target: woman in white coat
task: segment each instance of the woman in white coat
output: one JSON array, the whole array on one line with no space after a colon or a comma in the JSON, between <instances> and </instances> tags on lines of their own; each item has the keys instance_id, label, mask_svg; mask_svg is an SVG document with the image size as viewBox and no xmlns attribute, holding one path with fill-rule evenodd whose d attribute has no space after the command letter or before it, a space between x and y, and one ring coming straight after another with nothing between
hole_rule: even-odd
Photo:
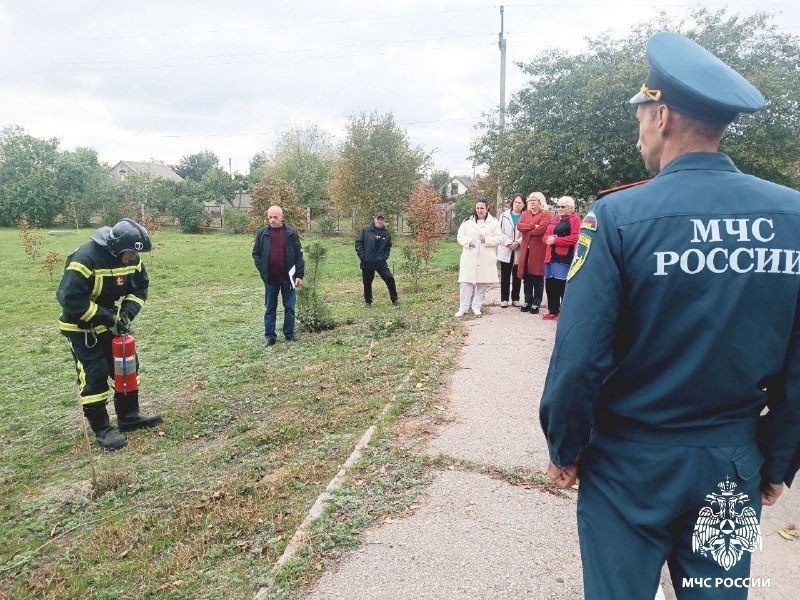
<instances>
[{"instance_id":1,"label":"woman in white coat","mask_svg":"<svg viewBox=\"0 0 800 600\"><path fill-rule=\"evenodd\" d=\"M454 316L461 317L471 308L474 315L480 315L488 284L497 281L497 248L502 239L499 223L488 211L489 199L481 198L476 202L473 214L460 225L456 239L463 249L460 260L459 278L460 288L460 307Z\"/></svg>"},{"instance_id":2,"label":"woman in white coat","mask_svg":"<svg viewBox=\"0 0 800 600\"><path fill-rule=\"evenodd\" d=\"M497 258L500 265L500 308L508 308L510 300L512 306L519 306L521 281L517 274L518 266L519 251L523 237L517 226L526 207L525 196L520 193L515 193L511 201L509 208L502 213L499 218L499 224L503 240L497 249Z\"/></svg>"}]
</instances>

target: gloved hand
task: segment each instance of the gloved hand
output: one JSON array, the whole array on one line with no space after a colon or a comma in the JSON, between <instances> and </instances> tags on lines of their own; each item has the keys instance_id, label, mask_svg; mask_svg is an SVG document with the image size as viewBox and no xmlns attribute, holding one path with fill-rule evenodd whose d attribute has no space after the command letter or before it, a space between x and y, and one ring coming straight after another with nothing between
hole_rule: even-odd
<instances>
[{"instance_id":1,"label":"gloved hand","mask_svg":"<svg viewBox=\"0 0 800 600\"><path fill-rule=\"evenodd\" d=\"M135 314L132 310L128 310L124 305L120 310L120 317L124 317L126 324L130 324L134 318Z\"/></svg>"},{"instance_id":2,"label":"gloved hand","mask_svg":"<svg viewBox=\"0 0 800 600\"><path fill-rule=\"evenodd\" d=\"M104 307L98 307L97 313L92 322L93 325L103 325L110 329L116 319L115 312Z\"/></svg>"},{"instance_id":3,"label":"gloved hand","mask_svg":"<svg viewBox=\"0 0 800 600\"><path fill-rule=\"evenodd\" d=\"M110 326L109 329L114 336L118 336L126 334L129 332L129 321L126 322L126 320L121 313L120 318L115 318L113 325Z\"/></svg>"}]
</instances>

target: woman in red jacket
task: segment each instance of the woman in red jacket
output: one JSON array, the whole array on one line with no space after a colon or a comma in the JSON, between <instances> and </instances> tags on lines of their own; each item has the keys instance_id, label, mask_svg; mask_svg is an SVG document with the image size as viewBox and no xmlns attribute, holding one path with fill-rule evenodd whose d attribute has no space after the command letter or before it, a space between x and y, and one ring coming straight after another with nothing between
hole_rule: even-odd
<instances>
[{"instance_id":1,"label":"woman in red jacket","mask_svg":"<svg viewBox=\"0 0 800 600\"><path fill-rule=\"evenodd\" d=\"M530 312L537 315L542 301L544 286L544 269L545 247L542 243L542 237L545 233L552 219L544 195L540 192L532 192L527 198L527 210L523 212L516 229L522 234L518 263L518 276L523 282L524 304L521 308L521 312Z\"/></svg>"},{"instance_id":2,"label":"woman in red jacket","mask_svg":"<svg viewBox=\"0 0 800 600\"><path fill-rule=\"evenodd\" d=\"M542 316L546 320L557 320L563 298L568 271L573 258L580 231L581 220L579 215L574 212L575 202L572 197L565 196L558 199L556 203L557 219L548 228L542 240L546 246L545 255L545 283L549 313Z\"/></svg>"}]
</instances>

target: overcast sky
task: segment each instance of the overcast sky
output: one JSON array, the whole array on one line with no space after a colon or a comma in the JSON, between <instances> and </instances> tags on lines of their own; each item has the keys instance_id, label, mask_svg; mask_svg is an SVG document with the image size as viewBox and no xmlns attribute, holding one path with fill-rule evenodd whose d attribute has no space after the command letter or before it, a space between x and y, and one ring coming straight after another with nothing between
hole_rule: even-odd
<instances>
[{"instance_id":1,"label":"overcast sky","mask_svg":"<svg viewBox=\"0 0 800 600\"><path fill-rule=\"evenodd\" d=\"M0 0L0 127L17 124L38 138L59 138L62 150L91 146L110 166L120 160L158 160L175 165L182 156L211 149L226 168L247 173L251 156L272 148L279 134L290 127L314 123L341 141L347 116L364 112L392 112L413 143L432 153L436 167L458 174L472 175L469 147L481 114L499 106L499 4L478 0L308 0L218 1ZM622 38L634 26L664 11L676 18L686 16L695 2L547 0L505 4L505 31L507 42L507 99L526 82L514 62L530 62L540 51L555 47L579 52L585 49L585 38L605 34ZM702 1L702 5L745 15L761 10L781 15L775 22L782 32L800 35L800 2Z\"/></svg>"}]
</instances>

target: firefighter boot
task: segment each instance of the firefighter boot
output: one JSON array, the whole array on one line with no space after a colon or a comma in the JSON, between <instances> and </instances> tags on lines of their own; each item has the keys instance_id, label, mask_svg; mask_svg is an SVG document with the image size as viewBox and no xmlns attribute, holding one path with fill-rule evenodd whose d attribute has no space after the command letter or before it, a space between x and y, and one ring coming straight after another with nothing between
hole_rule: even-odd
<instances>
[{"instance_id":1,"label":"firefighter boot","mask_svg":"<svg viewBox=\"0 0 800 600\"><path fill-rule=\"evenodd\" d=\"M92 429L100 446L106 450L111 451L124 447L126 445L126 441L110 424L109 416L105 406L105 402L83 405L83 411L85 416L89 422Z\"/></svg>"},{"instance_id":2,"label":"firefighter boot","mask_svg":"<svg viewBox=\"0 0 800 600\"><path fill-rule=\"evenodd\" d=\"M139 412L138 391L134 391L126 394L115 394L114 401L118 424L120 431L129 431L142 428L153 427L163 422L161 415L141 415Z\"/></svg>"}]
</instances>

